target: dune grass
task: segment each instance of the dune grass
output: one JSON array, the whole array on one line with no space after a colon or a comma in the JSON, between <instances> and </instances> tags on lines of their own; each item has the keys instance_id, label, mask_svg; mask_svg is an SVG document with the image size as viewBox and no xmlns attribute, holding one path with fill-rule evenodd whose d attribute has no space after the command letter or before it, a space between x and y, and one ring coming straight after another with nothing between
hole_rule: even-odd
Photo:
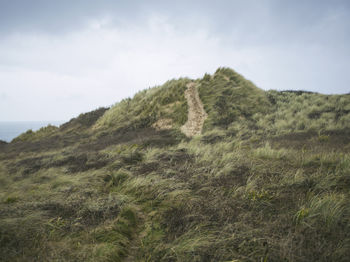
<instances>
[{"instance_id":1,"label":"dune grass","mask_svg":"<svg viewBox=\"0 0 350 262\"><path fill-rule=\"evenodd\" d=\"M24 134L0 150L0 256L3 261L262 261L347 261L350 249L349 206L350 167L349 104L349 95L327 96L315 93L262 91L231 69L221 68L212 76L207 75L197 80L199 92L208 116L203 134L190 139L179 132L179 128L187 119L187 105L183 94L189 79L171 80L162 86L140 92L132 99L126 99L108 109L100 109L81 115L58 128ZM158 130L151 125L163 118L172 120L171 130Z\"/></svg>"}]
</instances>

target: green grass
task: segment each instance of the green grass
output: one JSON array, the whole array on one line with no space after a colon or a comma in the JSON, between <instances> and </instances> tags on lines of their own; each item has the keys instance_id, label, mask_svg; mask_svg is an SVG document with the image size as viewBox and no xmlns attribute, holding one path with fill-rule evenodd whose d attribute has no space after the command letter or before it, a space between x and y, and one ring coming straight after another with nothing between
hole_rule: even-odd
<instances>
[{"instance_id":1,"label":"green grass","mask_svg":"<svg viewBox=\"0 0 350 262\"><path fill-rule=\"evenodd\" d=\"M164 85L145 90L138 93L131 99L127 98L116 104L99 119L96 124L96 128L113 128L117 129L125 126L129 126L134 129L142 128L150 126L158 120L164 118L168 118L172 119L175 126L178 127L185 123L187 119L187 104L185 100L184 93L186 85L189 81L188 79L180 79L178 80L172 80L165 83Z\"/></svg>"},{"instance_id":2,"label":"green grass","mask_svg":"<svg viewBox=\"0 0 350 262\"><path fill-rule=\"evenodd\" d=\"M214 75L213 78L203 78L200 82L199 91L200 97L203 101L204 107L208 114L206 128L210 129L214 126L226 127L233 122L245 118L251 118L256 112L265 113L269 111L270 104L265 93L259 89L251 82L245 79L240 75L232 70L225 68L219 68Z\"/></svg>"},{"instance_id":3,"label":"green grass","mask_svg":"<svg viewBox=\"0 0 350 262\"><path fill-rule=\"evenodd\" d=\"M35 131L29 130L14 139L13 138L13 142L27 141L39 140L44 137L48 136L56 132L58 128L57 127L52 125L48 125L48 126L40 128L39 130L34 132Z\"/></svg>"},{"instance_id":4,"label":"green grass","mask_svg":"<svg viewBox=\"0 0 350 262\"><path fill-rule=\"evenodd\" d=\"M140 92L131 99L126 99L108 109L100 109L81 115L58 128L48 128L22 135L0 149L0 256L3 261L247 261L347 261L350 248L349 205L350 170L349 95L325 95L303 92L262 91L237 73L227 68L220 68L213 76L207 75L197 80L200 97L208 114L203 134L190 139L180 133L179 127L187 121L187 104L183 94L189 79L172 80L161 86ZM172 119L172 130L156 130L152 125L160 119Z\"/></svg>"}]
</instances>

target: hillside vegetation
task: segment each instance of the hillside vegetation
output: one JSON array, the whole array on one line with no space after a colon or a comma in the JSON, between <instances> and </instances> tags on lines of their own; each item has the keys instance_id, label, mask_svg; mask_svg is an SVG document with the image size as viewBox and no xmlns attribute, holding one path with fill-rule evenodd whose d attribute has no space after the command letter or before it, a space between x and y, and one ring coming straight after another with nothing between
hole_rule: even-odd
<instances>
[{"instance_id":1,"label":"hillside vegetation","mask_svg":"<svg viewBox=\"0 0 350 262\"><path fill-rule=\"evenodd\" d=\"M0 143L0 258L4 261L220 261L348 261L350 254L350 95L325 95L302 91L263 91L231 69L221 67L212 75L207 74L201 79L181 79L168 81L164 85L145 90L108 108L102 108L83 114L58 127L48 126L36 132L28 131L7 144ZM187 122L188 106L184 94L187 84L194 82L207 115L202 134L191 138L185 136L179 129Z\"/></svg>"}]
</instances>

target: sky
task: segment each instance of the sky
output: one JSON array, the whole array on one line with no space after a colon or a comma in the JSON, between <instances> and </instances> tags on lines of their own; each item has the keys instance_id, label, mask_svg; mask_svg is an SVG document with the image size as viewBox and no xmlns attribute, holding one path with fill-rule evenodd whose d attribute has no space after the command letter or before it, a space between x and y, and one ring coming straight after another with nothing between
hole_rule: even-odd
<instances>
[{"instance_id":1,"label":"sky","mask_svg":"<svg viewBox=\"0 0 350 262\"><path fill-rule=\"evenodd\" d=\"M0 121L66 121L84 112L90 111L102 106L110 106L124 98L133 96L137 91L162 84L168 80L181 77L199 78L206 73L213 74L218 67L230 67L265 90L306 90L329 94L350 93L350 0L298 0L294 1L280 0L218 0L214 1L180 0L115 1L99 0L0 0Z\"/></svg>"}]
</instances>

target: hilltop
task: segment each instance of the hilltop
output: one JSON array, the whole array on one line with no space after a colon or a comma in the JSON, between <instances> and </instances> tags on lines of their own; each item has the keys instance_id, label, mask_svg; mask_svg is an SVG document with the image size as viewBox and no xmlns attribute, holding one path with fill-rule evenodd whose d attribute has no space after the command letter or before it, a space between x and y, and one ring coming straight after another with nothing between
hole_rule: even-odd
<instances>
[{"instance_id":1,"label":"hilltop","mask_svg":"<svg viewBox=\"0 0 350 262\"><path fill-rule=\"evenodd\" d=\"M8 143L0 142L0 257L6 261L347 261L350 254L349 202L350 172L350 95L326 95L304 91L264 91L230 68L220 68L212 75L206 74L200 79L183 78L171 80L159 86L141 91L132 98L125 99L109 108L101 108L82 114L59 127L47 126L35 132L29 130Z\"/></svg>"}]
</instances>

